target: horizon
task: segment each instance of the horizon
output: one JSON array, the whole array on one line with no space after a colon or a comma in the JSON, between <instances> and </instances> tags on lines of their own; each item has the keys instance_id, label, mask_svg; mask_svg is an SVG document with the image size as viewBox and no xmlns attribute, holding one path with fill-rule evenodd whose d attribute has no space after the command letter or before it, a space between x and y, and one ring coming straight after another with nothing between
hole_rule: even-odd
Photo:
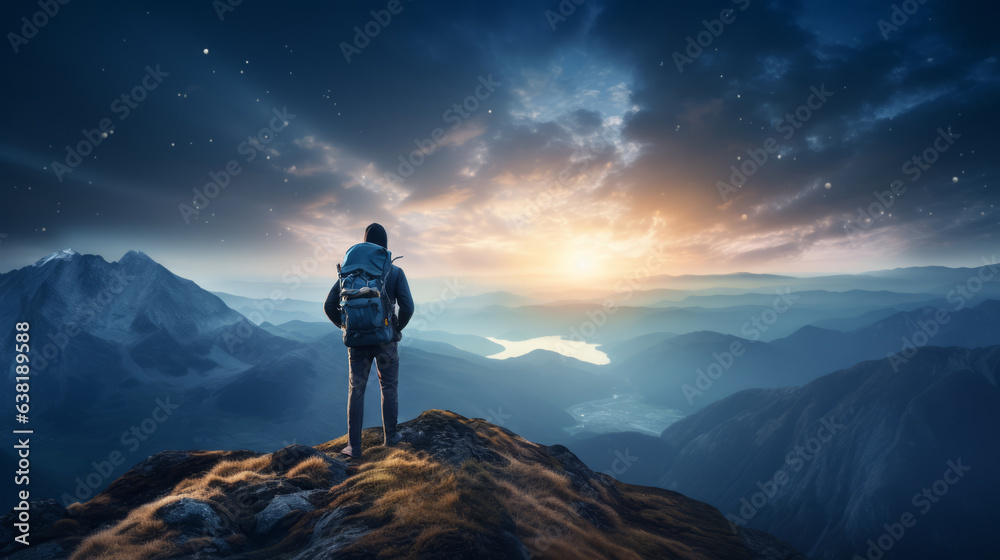
<instances>
[{"instance_id":1,"label":"horizon","mask_svg":"<svg viewBox=\"0 0 1000 560\"><path fill-rule=\"evenodd\" d=\"M110 263L117 262L129 251L138 251L181 278L193 281L206 291L254 299L271 299L275 289L283 294L276 300L323 301L336 278L335 272L329 279L329 284L321 280L310 281L310 278L323 276L318 271L309 274L302 270L283 281L280 277L270 280L228 282L185 275L141 249L128 249L115 259L101 254L78 251L69 246L35 258L26 264L0 272L4 274L34 265L43 260L68 251L81 255L95 255ZM607 289L592 288L575 297L567 297L558 291L545 291L508 285L470 282L470 277L407 278L414 287L415 303L422 304L443 300L505 293L536 300L534 304L546 304L598 298L619 292L610 284ZM632 291L673 290L681 292L697 292L721 287L708 283L697 288L671 288L643 285L655 281L747 276L774 276L804 280L843 276L862 277L877 273L911 269L942 268L953 270L974 270L982 267L995 266L998 262L995 252L991 258L981 257L980 263L971 263L967 266L924 265L865 270L857 273L842 272L806 274L740 271L717 274L656 275L634 281Z\"/></svg>"}]
</instances>

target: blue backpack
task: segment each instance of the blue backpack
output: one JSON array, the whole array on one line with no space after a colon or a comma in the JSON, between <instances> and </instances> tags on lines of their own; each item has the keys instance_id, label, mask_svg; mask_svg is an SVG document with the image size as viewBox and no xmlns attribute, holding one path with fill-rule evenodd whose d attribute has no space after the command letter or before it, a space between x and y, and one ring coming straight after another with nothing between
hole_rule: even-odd
<instances>
[{"instance_id":1,"label":"blue backpack","mask_svg":"<svg viewBox=\"0 0 1000 560\"><path fill-rule=\"evenodd\" d=\"M344 344L349 347L384 344L394 339L394 327L391 323L393 312L393 305L389 300L386 288L393 260L390 251L376 244L364 242L353 246L347 251L342 265L338 264L338 271L340 287L340 305Z\"/></svg>"}]
</instances>

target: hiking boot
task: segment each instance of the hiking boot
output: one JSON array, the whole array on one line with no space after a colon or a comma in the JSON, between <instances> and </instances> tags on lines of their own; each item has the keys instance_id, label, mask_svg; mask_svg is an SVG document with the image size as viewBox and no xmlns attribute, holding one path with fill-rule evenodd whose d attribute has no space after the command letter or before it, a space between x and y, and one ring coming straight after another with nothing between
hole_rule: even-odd
<instances>
[{"instance_id":1,"label":"hiking boot","mask_svg":"<svg viewBox=\"0 0 1000 560\"><path fill-rule=\"evenodd\" d=\"M361 454L359 453L355 454L354 450L350 444L349 444L341 450L341 453L348 456L349 458L356 459L361 459Z\"/></svg>"},{"instance_id":2,"label":"hiking boot","mask_svg":"<svg viewBox=\"0 0 1000 560\"><path fill-rule=\"evenodd\" d=\"M386 438L385 443L386 446L392 446L402 441L402 436L397 431L393 435Z\"/></svg>"}]
</instances>

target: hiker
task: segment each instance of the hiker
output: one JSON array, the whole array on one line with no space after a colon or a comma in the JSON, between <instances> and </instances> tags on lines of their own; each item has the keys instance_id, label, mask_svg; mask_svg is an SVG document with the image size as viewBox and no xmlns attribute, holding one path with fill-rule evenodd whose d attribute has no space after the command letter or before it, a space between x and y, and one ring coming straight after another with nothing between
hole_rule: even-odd
<instances>
[{"instance_id":1,"label":"hiker","mask_svg":"<svg viewBox=\"0 0 1000 560\"><path fill-rule=\"evenodd\" d=\"M414 305L406 278L402 269L392 263L391 254L387 249L387 233L379 223L372 223L365 230L364 242L349 248L343 265L338 265L339 281L332 287L324 306L324 311L333 323L344 331L344 343L348 346L349 368L348 429L349 443L340 452L352 458L361 458L361 432L363 424L364 395L372 362L376 361L382 400L382 419L385 445L394 445L402 439L397 430L398 402L397 390L399 361L397 347L401 334L414 312ZM394 311L398 302L398 316Z\"/></svg>"}]
</instances>

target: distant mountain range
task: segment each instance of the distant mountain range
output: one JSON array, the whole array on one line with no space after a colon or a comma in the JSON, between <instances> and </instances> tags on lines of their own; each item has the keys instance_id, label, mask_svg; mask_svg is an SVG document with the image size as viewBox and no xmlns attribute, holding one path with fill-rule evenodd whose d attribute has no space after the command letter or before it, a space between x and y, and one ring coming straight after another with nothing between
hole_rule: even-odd
<instances>
[{"instance_id":1,"label":"distant mountain range","mask_svg":"<svg viewBox=\"0 0 1000 560\"><path fill-rule=\"evenodd\" d=\"M211 292L222 300L226 305L242 314L253 322L259 325L264 322L275 324L281 324L295 321L304 322L319 322L328 321L323 311L323 301L310 301L287 298L276 300L261 298L250 298L222 292Z\"/></svg>"},{"instance_id":2,"label":"distant mountain range","mask_svg":"<svg viewBox=\"0 0 1000 560\"><path fill-rule=\"evenodd\" d=\"M993 474L1000 463L1000 345L976 349L923 347L905 363L895 363L889 358L865 362L821 377L801 387L745 390L713 403L665 429L660 439L633 433L608 434L570 442L570 447L593 468L620 473L620 477L636 484L656 484L716 505L735 523L768 531L785 539L812 558L908 558L989 557L992 549L989 521L1000 486ZM898 532L901 515L913 514L917 529L905 528L905 538L883 537L887 526ZM880 538L892 550L867 550ZM930 498L922 493L931 487Z\"/></svg>"},{"instance_id":3,"label":"distant mountain range","mask_svg":"<svg viewBox=\"0 0 1000 560\"><path fill-rule=\"evenodd\" d=\"M964 284L983 267L969 268L965 267L955 268L936 266L923 266L874 271L857 274L840 274L805 277L765 274L742 273L711 275L656 276L647 280L644 285L651 289L677 289L732 288L750 291L765 292L785 286L792 286L796 291L813 290L846 291L850 290L889 291L900 293L920 293L945 294L957 284ZM1000 286L994 285L989 287L988 297L1000 296ZM983 261L984 267L999 268L995 257Z\"/></svg>"},{"instance_id":4,"label":"distant mountain range","mask_svg":"<svg viewBox=\"0 0 1000 560\"><path fill-rule=\"evenodd\" d=\"M898 312L849 332L805 326L788 336L771 342L765 342L707 331L676 335L647 335L609 349L617 379L624 381L617 388L643 393L650 402L689 412L743 389L802 385L825 373L866 360L882 358L908 349L907 342L920 345L977 347L1000 345L1000 301L986 300L971 308L949 311L948 307L926 307L906 312ZM946 319L941 323L934 317Z\"/></svg>"},{"instance_id":5,"label":"distant mountain range","mask_svg":"<svg viewBox=\"0 0 1000 560\"><path fill-rule=\"evenodd\" d=\"M897 370L888 359L866 362L822 377L799 388L746 390L713 404L667 428L661 435L669 450L660 485L715 504L737 524L763 529L785 538L811 558L833 559L859 557L910 558L991 557L995 547L991 531L1000 483L995 475L1000 463L1000 346L975 349L925 347ZM885 537L892 550L868 553L869 543L892 531L906 535ZM900 518L910 513L917 525L899 530Z\"/></svg>"},{"instance_id":6,"label":"distant mountain range","mask_svg":"<svg viewBox=\"0 0 1000 560\"><path fill-rule=\"evenodd\" d=\"M508 340L525 340L543 336L560 335L567 339L582 340L610 347L639 336L667 331L680 334L706 331L767 341L776 340L790 335L802 327L811 325L844 330L854 330L899 312L907 312L929 307L955 309L959 303L972 307L984 301L1000 299L1000 282L978 283L981 288L966 298L959 295L954 286L940 293L919 292L903 293L849 289L839 292L824 290L798 291L792 284L766 292L752 292L735 295L691 296L672 302L650 302L649 306L640 306L641 295L631 294L589 302L532 305L515 307L457 308L446 306L434 316L433 329L450 332L502 338ZM976 278L975 274L964 279Z\"/></svg>"},{"instance_id":7,"label":"distant mountain range","mask_svg":"<svg viewBox=\"0 0 1000 560\"><path fill-rule=\"evenodd\" d=\"M640 289L621 292L599 290L576 294L538 294L528 297L502 291L418 304L415 322L425 319L429 330L520 340L556 334L611 345L645 334L668 331L680 334L704 330L746 337L745 324L770 309L778 292L795 294L794 304L768 330L760 332L762 341L786 337L806 324L839 330L854 330L899 311L911 311L924 307L951 307L956 299L956 289L970 282L976 282L975 303L990 299L1000 299L1000 281L979 282L981 272L995 278L1000 267L986 266L979 268L921 267L880 271L856 275L840 275L799 278L790 276L749 274L669 277L657 277L643 283ZM327 322L320 302L289 300L274 302L219 293L226 303L258 324L265 321L277 326L291 321ZM610 302L613 306L609 313L603 307ZM657 287L664 282L678 287ZM276 308L263 314L259 309Z\"/></svg>"},{"instance_id":8,"label":"distant mountain range","mask_svg":"<svg viewBox=\"0 0 1000 560\"><path fill-rule=\"evenodd\" d=\"M563 443L595 469L632 483L667 486L708 502L753 527L776 533L815 558L865 557L868 538L879 540L882 524L908 511L914 485L959 456L975 469L928 513L885 557L926 548L947 557L982 551L972 513L985 516L983 503L963 494L996 495L996 487L972 476L996 464L996 350L1000 345L998 282L971 282L983 270L931 268L805 279L751 275L719 276L725 286L698 292L651 287L608 313L600 302L549 303L545 294L529 300L503 291L422 308L424 323L406 330L401 344L400 419L414 418L426 409L447 409L510 429L544 445ZM287 320L275 312L251 321L260 301L222 294L229 302L170 272L139 251L130 251L116 262L62 250L23 268L0 275L0 323L31 322L33 370L31 424L33 430L32 496L87 500L141 458L165 449L269 450L293 444L315 445L346 431L347 359L340 332L324 317ZM807 462L751 515L740 500L765 490L787 455L835 412L853 419L818 456ZM507 361L488 359L499 347L484 337L518 340L562 334L570 339L583 334L610 357L611 365L597 366L540 349ZM373 372L367 399L367 425L378 425L378 389ZM13 465L11 433L0 434L0 457ZM0 349L1 363L13 364L13 332ZM8 368L0 398L13 400L13 368ZM15 494L9 478L0 497L0 508L9 507ZM316 304L289 301L288 313L304 312ZM646 433L603 433L607 425ZM648 435L686 414L658 438ZM605 408L636 402L634 409ZM761 288L776 280L782 289Z\"/></svg>"},{"instance_id":9,"label":"distant mountain range","mask_svg":"<svg viewBox=\"0 0 1000 560\"><path fill-rule=\"evenodd\" d=\"M277 325L293 322L327 322L328 320L323 310L324 301L310 301L287 298L276 300L264 298L252 298L221 292L212 292L231 308L239 312L258 325L265 322ZM514 307L537 304L539 300L503 291L499 291L470 296L456 297L449 295L446 301L448 307L457 309L489 307L493 306ZM417 302L417 318L441 303ZM330 278L330 285L336 282L336 278Z\"/></svg>"}]
</instances>

